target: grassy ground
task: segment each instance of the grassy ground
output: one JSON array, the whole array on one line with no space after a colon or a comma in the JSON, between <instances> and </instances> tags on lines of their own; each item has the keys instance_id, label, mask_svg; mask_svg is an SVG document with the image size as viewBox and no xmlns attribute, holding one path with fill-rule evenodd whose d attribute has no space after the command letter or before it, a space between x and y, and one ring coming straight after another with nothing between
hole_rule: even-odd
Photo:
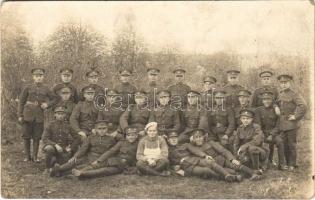
<instances>
[{"instance_id":1,"label":"grassy ground","mask_svg":"<svg viewBox=\"0 0 315 200\"><path fill-rule=\"evenodd\" d=\"M206 180L192 177L188 178L178 177L154 177L131 175L132 176L119 175L108 177L79 181L74 178L69 177L55 178L49 178L42 173L44 168L43 163L35 164L26 163L22 161L23 156L21 138L17 136L19 131L14 124L8 125L2 130L1 159L1 193L3 198L310 198L313 194L314 183L311 178L311 161L312 157L310 145L311 137L310 122L306 121L300 131L298 149L298 158L300 167L297 172L293 173L270 170L265 174L265 179L257 182L253 182L246 180L241 183L226 183L222 181Z\"/></svg>"}]
</instances>

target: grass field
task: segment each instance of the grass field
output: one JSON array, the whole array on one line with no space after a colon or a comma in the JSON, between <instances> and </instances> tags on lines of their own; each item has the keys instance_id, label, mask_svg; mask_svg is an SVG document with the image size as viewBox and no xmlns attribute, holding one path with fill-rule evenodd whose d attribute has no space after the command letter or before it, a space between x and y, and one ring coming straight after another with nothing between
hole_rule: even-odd
<instances>
[{"instance_id":1,"label":"grass field","mask_svg":"<svg viewBox=\"0 0 315 200\"><path fill-rule=\"evenodd\" d=\"M13 123L7 125L2 129L1 160L1 193L3 198L203 198L308 198L313 197L314 186L314 182L311 177L311 162L313 155L310 147L311 136L310 121L306 121L300 130L298 149L298 160L300 167L295 173L285 172L274 170L270 170L265 174L265 178L261 181L253 182L246 180L241 183L226 183L222 181L208 180L191 177L187 178L171 176L172 177L153 177L132 175L128 176L124 175L120 175L79 181L72 177L50 178L43 174L44 166L43 162L36 164L27 163L23 162L22 142L19 133L19 127Z\"/></svg>"}]
</instances>

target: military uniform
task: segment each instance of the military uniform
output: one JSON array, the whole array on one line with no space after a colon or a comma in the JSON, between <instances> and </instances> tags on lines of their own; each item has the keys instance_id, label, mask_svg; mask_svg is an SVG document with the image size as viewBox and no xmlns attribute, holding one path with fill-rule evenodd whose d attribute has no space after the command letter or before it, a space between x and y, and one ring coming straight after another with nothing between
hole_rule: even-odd
<instances>
[{"instance_id":1,"label":"military uniform","mask_svg":"<svg viewBox=\"0 0 315 200\"><path fill-rule=\"evenodd\" d=\"M175 131L179 131L180 127L180 120L178 111L175 110L170 107L170 105L166 105L166 106L159 105L156 109L150 112L149 122L157 122L158 124L158 129L159 135L167 135L168 132ZM169 91L160 91L158 94L159 98L161 96L168 96L170 95Z\"/></svg>"},{"instance_id":2,"label":"military uniform","mask_svg":"<svg viewBox=\"0 0 315 200\"><path fill-rule=\"evenodd\" d=\"M212 88L212 89L204 91L201 92L201 104L205 109L210 110L213 108L214 94L214 88ZM207 76L203 78L203 82L206 83L215 84L217 82L216 78L215 78L211 76Z\"/></svg>"},{"instance_id":3,"label":"military uniform","mask_svg":"<svg viewBox=\"0 0 315 200\"><path fill-rule=\"evenodd\" d=\"M208 124L207 119L207 114L203 107L198 104L198 102L194 105L190 105L188 104L185 108L182 113L183 115L183 123L184 131L180 133L179 140L180 143L185 142L189 142L190 134L194 129L199 128L207 128ZM200 97L200 93L192 90L188 92L188 98L193 97L197 98Z\"/></svg>"},{"instance_id":4,"label":"military uniform","mask_svg":"<svg viewBox=\"0 0 315 200\"><path fill-rule=\"evenodd\" d=\"M227 107L231 107L233 108L239 105L238 97L237 96L240 90L244 89L244 87L240 85L236 84L237 85L233 85L229 83L228 83L222 88L225 90L227 94L226 103ZM228 70L227 73L230 76L237 77L239 75L240 71L236 70Z\"/></svg>"},{"instance_id":5,"label":"military uniform","mask_svg":"<svg viewBox=\"0 0 315 200\"><path fill-rule=\"evenodd\" d=\"M158 90L159 92L162 88L161 84L155 81L151 81L142 88L148 95L148 99L150 107L150 108L154 108L155 105L156 107L157 101L156 97ZM147 73L151 75L158 76L158 75L160 72L160 70L156 68L149 68L148 70L147 68Z\"/></svg>"},{"instance_id":6,"label":"military uniform","mask_svg":"<svg viewBox=\"0 0 315 200\"><path fill-rule=\"evenodd\" d=\"M134 126L138 127L138 130L144 130L145 125L149 122L150 112L146 104L142 105L136 105L138 104L133 105L130 105L126 111L121 115L120 120L120 124L123 130L129 126ZM142 92L139 92L139 95L146 95ZM137 95L138 91L136 94Z\"/></svg>"},{"instance_id":7,"label":"military uniform","mask_svg":"<svg viewBox=\"0 0 315 200\"><path fill-rule=\"evenodd\" d=\"M78 147L80 140L77 134L73 132L68 122L63 120L59 121L60 120L55 120L48 125L45 129L43 136L43 151L45 155L46 167L48 169L52 167L55 162L60 163L66 162L76 151ZM54 109L55 113L61 112L62 113L66 113L66 108L63 106L59 106ZM58 145L62 148L62 152L58 152L55 146Z\"/></svg>"},{"instance_id":8,"label":"military uniform","mask_svg":"<svg viewBox=\"0 0 315 200\"><path fill-rule=\"evenodd\" d=\"M134 101L134 94L137 90L136 86L135 86L128 82L123 83L122 81L121 83L120 83L113 88L121 95L121 99L122 107L124 110L128 107L128 105L136 103ZM131 76L132 72L129 70L122 70L119 72L120 76Z\"/></svg>"},{"instance_id":9,"label":"military uniform","mask_svg":"<svg viewBox=\"0 0 315 200\"><path fill-rule=\"evenodd\" d=\"M103 96L105 95L105 91L103 87L97 84L92 83L88 83L90 84L87 84L82 88L80 93L79 98L82 101L84 101L83 93L83 89L86 87L92 87L95 91L95 97L102 95ZM86 77L93 77L98 76L96 77L100 76L101 73L98 71L94 69L92 70L91 70L87 72L86 73Z\"/></svg>"},{"instance_id":10,"label":"military uniform","mask_svg":"<svg viewBox=\"0 0 315 200\"><path fill-rule=\"evenodd\" d=\"M264 143L264 134L261 129L260 125L256 124L252 122L252 123L247 126L246 126L242 124L238 127L234 141L234 149L235 155L239 155L241 160L242 158L245 162L247 160L246 159L250 158L251 163L248 163L253 169L258 170L262 167L266 167L268 159L269 152L267 148L263 145ZM245 109L241 111L240 116L245 116L247 117L254 118L254 111L253 111L249 109ZM262 163L262 165L260 165L260 160Z\"/></svg>"},{"instance_id":11,"label":"military uniform","mask_svg":"<svg viewBox=\"0 0 315 200\"><path fill-rule=\"evenodd\" d=\"M69 87L71 90L71 95L70 100L74 102L74 103L78 103L79 99L79 95L77 90L75 86L71 83L60 83L58 84L53 87L53 93L54 91L55 95L58 95L58 91L61 91L59 90L65 87ZM60 74L64 74L69 75L69 76L73 74L73 70L68 68L63 68L61 69L60 70Z\"/></svg>"},{"instance_id":12,"label":"military uniform","mask_svg":"<svg viewBox=\"0 0 315 200\"><path fill-rule=\"evenodd\" d=\"M81 170L79 177L94 177L104 175L111 175L120 173L124 171L130 172L131 167L134 167L136 163L136 155L138 144L138 139L132 143L126 140L122 140L105 152L96 160L98 162L95 164L91 164ZM128 127L126 131L126 135L133 134L137 134L137 129L135 128Z\"/></svg>"},{"instance_id":13,"label":"military uniform","mask_svg":"<svg viewBox=\"0 0 315 200\"><path fill-rule=\"evenodd\" d=\"M240 105L240 104L234 108L235 120L236 128L240 126L241 125L240 116L240 111L246 109L255 109L251 107L249 102L248 100L247 104L243 105ZM245 89L241 89L238 94L237 96L239 97L241 96L245 96L249 98L251 94L251 92Z\"/></svg>"},{"instance_id":14,"label":"military uniform","mask_svg":"<svg viewBox=\"0 0 315 200\"><path fill-rule=\"evenodd\" d=\"M53 109L57 107L63 106L67 109L65 111L66 113L66 120L69 121L71 115L74 108L76 104L71 100L66 100L66 101L61 99L60 97L56 104L57 105L53 106ZM67 94L71 93L71 88L67 86L61 86L59 90L55 91L60 95L63 94Z\"/></svg>"},{"instance_id":15,"label":"military uniform","mask_svg":"<svg viewBox=\"0 0 315 200\"><path fill-rule=\"evenodd\" d=\"M284 141L284 148L286 161L288 166L292 168L296 166L296 159L297 155L296 151L297 133L299 126L299 122L305 114L307 110L306 102L301 95L294 91L290 88L280 91L279 96L277 100L277 104L278 104L280 108L281 114L279 121L279 129L282 133ZM294 78L289 75L280 75L277 80L286 82L291 80ZM293 120L290 120L289 117L291 115L295 116Z\"/></svg>"},{"instance_id":16,"label":"military uniform","mask_svg":"<svg viewBox=\"0 0 315 200\"><path fill-rule=\"evenodd\" d=\"M22 137L24 140L24 146L27 160L31 160L30 151L30 140L33 139L33 157L37 162L37 157L39 142L43 133L44 125L44 111L41 107L42 104L45 103L49 106L47 108L54 105L57 100L57 98L53 93L47 86L42 83L33 83L23 88L19 98L18 111L18 117L22 119ZM45 70L40 68L36 68L31 70L32 75L45 75Z\"/></svg>"},{"instance_id":17,"label":"military uniform","mask_svg":"<svg viewBox=\"0 0 315 200\"><path fill-rule=\"evenodd\" d=\"M261 106L263 106L262 101L262 99L258 97L262 94L262 93L270 91L272 92L274 96L274 100L277 99L278 95L278 91L276 87L271 85L269 86L263 86L259 88L257 88L254 92L252 96L252 102L251 106L255 108ZM266 77L270 77L274 74L270 71L264 71L259 74L259 75L261 78Z\"/></svg>"},{"instance_id":18,"label":"military uniform","mask_svg":"<svg viewBox=\"0 0 315 200\"><path fill-rule=\"evenodd\" d=\"M265 136L265 142L269 144L269 148L270 152L269 157L269 162L271 163L273 162L273 158L274 144L277 146L278 154L279 168L285 168L284 146L283 140L280 134L278 126L279 121L279 117L275 112L273 105L269 107L261 106L256 109L255 114L255 122L260 125L263 132ZM273 94L270 90L269 92L262 93L260 96L261 99L272 99L274 98Z\"/></svg>"},{"instance_id":19,"label":"military uniform","mask_svg":"<svg viewBox=\"0 0 315 200\"><path fill-rule=\"evenodd\" d=\"M95 125L95 121L97 120L98 114L98 110L95 108L94 101L89 101L85 100L78 103L73 110L73 111L70 117L70 124L73 130L77 133L81 132L81 131L85 132L86 135L90 135L92 130ZM95 95L95 91L92 87L86 86L88 87L83 88L83 92L90 93L94 93Z\"/></svg>"}]
</instances>

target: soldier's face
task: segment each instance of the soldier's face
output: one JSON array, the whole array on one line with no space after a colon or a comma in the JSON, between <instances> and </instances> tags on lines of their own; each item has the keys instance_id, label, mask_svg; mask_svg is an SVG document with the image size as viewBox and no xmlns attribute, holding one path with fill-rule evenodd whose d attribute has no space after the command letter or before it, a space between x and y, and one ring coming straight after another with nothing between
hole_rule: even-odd
<instances>
[{"instance_id":1,"label":"soldier's face","mask_svg":"<svg viewBox=\"0 0 315 200\"><path fill-rule=\"evenodd\" d=\"M269 77L262 77L262 79L261 77L262 85L266 85L265 86L273 84L272 83L272 79Z\"/></svg>"},{"instance_id":2,"label":"soldier's face","mask_svg":"<svg viewBox=\"0 0 315 200\"><path fill-rule=\"evenodd\" d=\"M200 134L194 134L193 136L193 140L196 145L199 146L203 145L204 141L204 136Z\"/></svg>"},{"instance_id":3,"label":"soldier's face","mask_svg":"<svg viewBox=\"0 0 315 200\"><path fill-rule=\"evenodd\" d=\"M97 135L104 136L108 133L108 127L102 126L104 127L97 127L96 130Z\"/></svg>"},{"instance_id":4,"label":"soldier's face","mask_svg":"<svg viewBox=\"0 0 315 200\"><path fill-rule=\"evenodd\" d=\"M159 103L163 106L168 105L169 101L170 101L170 97L168 96L160 96L159 99Z\"/></svg>"},{"instance_id":5,"label":"soldier's face","mask_svg":"<svg viewBox=\"0 0 315 200\"><path fill-rule=\"evenodd\" d=\"M291 85L290 81L280 81L279 85L280 83L280 88L283 90L287 89L291 87Z\"/></svg>"},{"instance_id":6,"label":"soldier's face","mask_svg":"<svg viewBox=\"0 0 315 200\"><path fill-rule=\"evenodd\" d=\"M120 76L120 80L122 83L126 83L130 81L130 76Z\"/></svg>"},{"instance_id":7,"label":"soldier's face","mask_svg":"<svg viewBox=\"0 0 315 200\"><path fill-rule=\"evenodd\" d=\"M273 103L273 101L270 97L270 99L263 99L262 102L265 108L266 107L270 107Z\"/></svg>"},{"instance_id":8,"label":"soldier's face","mask_svg":"<svg viewBox=\"0 0 315 200\"><path fill-rule=\"evenodd\" d=\"M253 121L253 118L245 116L241 116L240 119L243 125L246 126L250 125Z\"/></svg>"},{"instance_id":9,"label":"soldier's face","mask_svg":"<svg viewBox=\"0 0 315 200\"><path fill-rule=\"evenodd\" d=\"M65 117L65 113L61 112L58 112L54 114L55 119L59 121L63 121Z\"/></svg>"},{"instance_id":10,"label":"soldier's face","mask_svg":"<svg viewBox=\"0 0 315 200\"><path fill-rule=\"evenodd\" d=\"M35 83L42 83L44 79L44 75L40 74L34 74L36 75L32 75L33 79Z\"/></svg>"},{"instance_id":11,"label":"soldier's face","mask_svg":"<svg viewBox=\"0 0 315 200\"><path fill-rule=\"evenodd\" d=\"M107 98L106 99L109 104L110 105L116 102L116 98L117 100L116 96L107 96Z\"/></svg>"},{"instance_id":12,"label":"soldier's face","mask_svg":"<svg viewBox=\"0 0 315 200\"><path fill-rule=\"evenodd\" d=\"M62 100L65 101L69 100L71 96L71 93L61 93L60 95Z\"/></svg>"},{"instance_id":13,"label":"soldier's face","mask_svg":"<svg viewBox=\"0 0 315 200\"><path fill-rule=\"evenodd\" d=\"M188 95L188 104L191 105L196 105L198 102L198 96L196 96Z\"/></svg>"},{"instance_id":14,"label":"soldier's face","mask_svg":"<svg viewBox=\"0 0 315 200\"><path fill-rule=\"evenodd\" d=\"M170 137L172 138L168 138L168 141L170 145L175 146L178 144L178 137Z\"/></svg>"},{"instance_id":15,"label":"soldier's face","mask_svg":"<svg viewBox=\"0 0 315 200\"><path fill-rule=\"evenodd\" d=\"M215 98L215 101L216 105L222 105L224 100L224 98Z\"/></svg>"},{"instance_id":16,"label":"soldier's face","mask_svg":"<svg viewBox=\"0 0 315 200\"><path fill-rule=\"evenodd\" d=\"M70 83L72 79L72 75L70 74L62 74L61 77L62 82L66 83Z\"/></svg>"},{"instance_id":17,"label":"soldier's face","mask_svg":"<svg viewBox=\"0 0 315 200\"><path fill-rule=\"evenodd\" d=\"M210 90L214 88L215 84L210 82L204 82L204 85L203 86L206 91Z\"/></svg>"},{"instance_id":18,"label":"soldier's face","mask_svg":"<svg viewBox=\"0 0 315 200\"><path fill-rule=\"evenodd\" d=\"M137 132L133 133L128 133L126 136L126 140L131 143L135 142L136 141L138 136Z\"/></svg>"},{"instance_id":19,"label":"soldier's face","mask_svg":"<svg viewBox=\"0 0 315 200\"><path fill-rule=\"evenodd\" d=\"M87 79L90 84L97 84L99 77L97 76L90 76L92 77L88 77Z\"/></svg>"},{"instance_id":20,"label":"soldier's face","mask_svg":"<svg viewBox=\"0 0 315 200\"><path fill-rule=\"evenodd\" d=\"M156 74L148 74L148 78L149 82L156 82L158 79L158 75Z\"/></svg>"},{"instance_id":21,"label":"soldier's face","mask_svg":"<svg viewBox=\"0 0 315 200\"><path fill-rule=\"evenodd\" d=\"M148 128L147 131L147 135L151 138L153 138L157 136L158 130L157 132L157 127L154 127L152 126Z\"/></svg>"},{"instance_id":22,"label":"soldier's face","mask_svg":"<svg viewBox=\"0 0 315 200\"><path fill-rule=\"evenodd\" d=\"M148 97L141 95L136 95L135 97L135 101L137 105L144 105L146 102L146 98Z\"/></svg>"},{"instance_id":23,"label":"soldier's face","mask_svg":"<svg viewBox=\"0 0 315 200\"><path fill-rule=\"evenodd\" d=\"M93 101L94 99L94 95L95 93L86 92L85 94L84 92L84 98L88 101Z\"/></svg>"},{"instance_id":24,"label":"soldier's face","mask_svg":"<svg viewBox=\"0 0 315 200\"><path fill-rule=\"evenodd\" d=\"M180 83L184 81L185 76L184 75L178 76L175 75L175 81L178 83Z\"/></svg>"},{"instance_id":25,"label":"soldier's face","mask_svg":"<svg viewBox=\"0 0 315 200\"><path fill-rule=\"evenodd\" d=\"M241 105L247 105L249 102L249 97L245 96L239 96L239 101Z\"/></svg>"},{"instance_id":26,"label":"soldier's face","mask_svg":"<svg viewBox=\"0 0 315 200\"><path fill-rule=\"evenodd\" d=\"M230 84L232 85L236 85L239 81L239 76L237 75L238 76L232 75L234 76L228 75L228 79L227 79Z\"/></svg>"}]
</instances>

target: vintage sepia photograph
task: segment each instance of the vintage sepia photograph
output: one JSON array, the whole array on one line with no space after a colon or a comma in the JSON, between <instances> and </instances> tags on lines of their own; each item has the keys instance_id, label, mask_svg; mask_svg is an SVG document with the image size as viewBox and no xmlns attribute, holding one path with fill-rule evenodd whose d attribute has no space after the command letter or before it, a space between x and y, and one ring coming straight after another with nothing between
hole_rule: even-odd
<instances>
[{"instance_id":1,"label":"vintage sepia photograph","mask_svg":"<svg viewBox=\"0 0 315 200\"><path fill-rule=\"evenodd\" d=\"M263 1L27 1L2 2L0 10L1 40L1 197L7 199L309 199L314 198L315 163L314 138L314 22L314 1Z\"/></svg>"}]
</instances>

